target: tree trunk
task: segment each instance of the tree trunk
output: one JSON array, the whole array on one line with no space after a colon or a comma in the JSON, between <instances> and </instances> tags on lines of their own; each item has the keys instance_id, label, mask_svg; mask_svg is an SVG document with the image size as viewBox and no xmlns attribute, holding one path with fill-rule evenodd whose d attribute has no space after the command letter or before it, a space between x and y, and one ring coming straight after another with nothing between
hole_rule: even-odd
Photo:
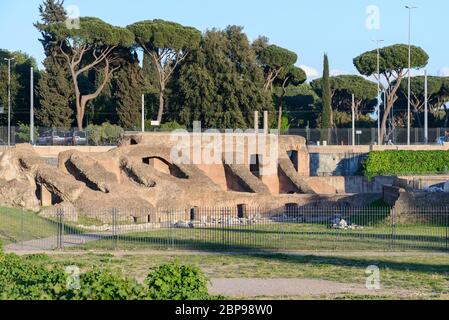
<instances>
[{"instance_id":1,"label":"tree trunk","mask_svg":"<svg viewBox=\"0 0 449 320\"><path fill-rule=\"evenodd\" d=\"M165 87L164 89L162 85L161 88L159 95L159 108L158 112L157 121L159 122L159 126L162 122L162 120L164 109L165 98L164 100L165 93Z\"/></svg>"},{"instance_id":2,"label":"tree trunk","mask_svg":"<svg viewBox=\"0 0 449 320\"><path fill-rule=\"evenodd\" d=\"M282 97L279 98L278 116L278 130L280 131L282 128L282 120L283 112L282 101Z\"/></svg>"}]
</instances>

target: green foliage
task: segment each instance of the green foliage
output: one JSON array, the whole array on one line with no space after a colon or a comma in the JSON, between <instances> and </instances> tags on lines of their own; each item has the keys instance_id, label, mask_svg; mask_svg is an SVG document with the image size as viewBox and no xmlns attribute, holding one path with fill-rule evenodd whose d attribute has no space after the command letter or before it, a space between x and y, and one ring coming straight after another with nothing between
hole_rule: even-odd
<instances>
[{"instance_id":1,"label":"green foliage","mask_svg":"<svg viewBox=\"0 0 449 320\"><path fill-rule=\"evenodd\" d=\"M164 265L150 273L145 281L146 286L139 284L136 280L127 278L120 273L105 269L101 270L96 269L80 274L79 279L79 286L71 286L75 283L68 281L68 275L62 265L50 265L46 262L50 259L47 255L32 255L24 258L13 254L4 255L0 247L0 300L145 300L149 299L166 300L189 300L210 299L207 288L208 281L202 272L196 267L182 265L175 263Z\"/></svg>"},{"instance_id":2,"label":"green foliage","mask_svg":"<svg viewBox=\"0 0 449 320\"><path fill-rule=\"evenodd\" d=\"M0 49L0 107L4 107L4 113L0 115L0 125L7 125L8 101L8 63L4 62L4 58L16 58L11 63L11 107L12 122L17 124L19 121L23 123L29 122L30 89L30 68L34 67L34 76L36 80L39 80L39 74L37 71L37 65L35 59L20 51L12 52Z\"/></svg>"},{"instance_id":3,"label":"green foliage","mask_svg":"<svg viewBox=\"0 0 449 320\"><path fill-rule=\"evenodd\" d=\"M254 111L262 111L267 110L273 114L274 110L270 94L263 91L264 75L257 62L255 53L241 27L231 26L224 30L214 30L206 32L199 50L194 51L188 56L186 61L179 71L179 77L173 88L173 100L170 110L170 118L191 127L194 121L201 121L204 127L211 128L247 128L253 126L253 117Z\"/></svg>"},{"instance_id":4,"label":"green foliage","mask_svg":"<svg viewBox=\"0 0 449 320\"><path fill-rule=\"evenodd\" d=\"M124 130L119 126L110 124L109 122L106 122L101 125L90 125L86 128L89 144L94 145L116 145L123 134Z\"/></svg>"},{"instance_id":5,"label":"green foliage","mask_svg":"<svg viewBox=\"0 0 449 320\"><path fill-rule=\"evenodd\" d=\"M372 178L376 176L390 176L436 174L447 174L449 171L449 152L445 151L374 151L369 153L368 157L363 161L362 168L365 176Z\"/></svg>"},{"instance_id":6,"label":"green foliage","mask_svg":"<svg viewBox=\"0 0 449 320\"><path fill-rule=\"evenodd\" d=\"M258 58L263 65L268 68L281 68L283 67L288 68L296 63L298 58L297 54L287 49L273 45L268 45L265 49L261 51Z\"/></svg>"},{"instance_id":7,"label":"green foliage","mask_svg":"<svg viewBox=\"0 0 449 320\"><path fill-rule=\"evenodd\" d=\"M15 255L0 255L0 300L63 300L67 291L66 284L66 276L64 272L61 268L57 268L45 267L41 265L36 265L33 261L22 258Z\"/></svg>"},{"instance_id":8,"label":"green foliage","mask_svg":"<svg viewBox=\"0 0 449 320\"><path fill-rule=\"evenodd\" d=\"M56 58L52 56L48 56L44 62L46 69L38 83L38 91L40 106L36 111L36 117L39 124L44 127L51 128L67 129L71 128L73 121L73 90L70 85L68 78L68 73L61 62Z\"/></svg>"},{"instance_id":9,"label":"green foliage","mask_svg":"<svg viewBox=\"0 0 449 320\"><path fill-rule=\"evenodd\" d=\"M117 107L118 121L119 125L126 130L135 130L140 127L142 118L141 109L142 94L145 92L145 83L141 69L136 58L131 57L130 61L125 62L120 70L116 72L115 76L112 82L112 84L114 95L114 100Z\"/></svg>"},{"instance_id":10,"label":"green foliage","mask_svg":"<svg viewBox=\"0 0 449 320\"><path fill-rule=\"evenodd\" d=\"M19 126L16 132L16 137L17 135L18 142L23 143L27 143L31 141L30 133L30 129L29 125L21 123L19 123ZM36 127L34 127L34 137L38 137L38 131Z\"/></svg>"},{"instance_id":11,"label":"green foliage","mask_svg":"<svg viewBox=\"0 0 449 320\"><path fill-rule=\"evenodd\" d=\"M346 112L336 111L334 112L333 113L333 118L335 126L335 127L340 128L352 128L352 115ZM372 128L375 123L375 121L369 116L371 115L360 115L356 121L356 128Z\"/></svg>"},{"instance_id":12,"label":"green foliage","mask_svg":"<svg viewBox=\"0 0 449 320\"><path fill-rule=\"evenodd\" d=\"M167 122L161 125L160 128L161 131L171 131L179 129L186 129L186 126L182 125L175 121L171 121L173 122Z\"/></svg>"},{"instance_id":13,"label":"green foliage","mask_svg":"<svg viewBox=\"0 0 449 320\"><path fill-rule=\"evenodd\" d=\"M44 127L51 128L69 129L73 121L73 91L70 80L68 71L66 67L59 51L59 44L51 33L46 32L45 28L51 24L64 22L67 17L62 1L56 0L46 0L39 7L41 22L35 23L35 27L41 32L42 37L41 42L44 48L46 54L46 58L43 63L45 70L38 82L37 96L39 100L39 105L36 109L36 116L38 123Z\"/></svg>"},{"instance_id":14,"label":"green foliage","mask_svg":"<svg viewBox=\"0 0 449 320\"><path fill-rule=\"evenodd\" d=\"M329 63L327 53L324 57L324 63L322 83L322 104L321 125L321 129L328 129L333 127L332 112L331 85L329 78Z\"/></svg>"},{"instance_id":15,"label":"green foliage","mask_svg":"<svg viewBox=\"0 0 449 320\"><path fill-rule=\"evenodd\" d=\"M134 37L132 33L125 28L117 27L111 25L98 18L92 17L80 17L80 28L68 28L65 22L52 23L44 27L44 30L52 35L56 39L59 41L69 40L67 41L75 41L77 46L88 45L88 46L96 44L102 46L114 46L131 47L134 42Z\"/></svg>"},{"instance_id":16,"label":"green foliage","mask_svg":"<svg viewBox=\"0 0 449 320\"><path fill-rule=\"evenodd\" d=\"M365 100L371 100L377 98L377 83L368 80L363 77L355 75L342 75L338 76L330 77L329 81L330 81L331 90L340 98L345 95L345 99L350 99L353 93L356 99ZM312 87L318 94L322 94L322 79L317 79L311 82Z\"/></svg>"},{"instance_id":17,"label":"green foliage","mask_svg":"<svg viewBox=\"0 0 449 320\"><path fill-rule=\"evenodd\" d=\"M162 266L150 273L144 282L149 288L149 298L157 300L199 300L208 299L209 296L207 286L208 280L200 269L196 267L183 265L176 263L171 263Z\"/></svg>"},{"instance_id":18,"label":"green foliage","mask_svg":"<svg viewBox=\"0 0 449 320\"><path fill-rule=\"evenodd\" d=\"M148 20L135 23L127 27L135 36L135 41L141 46L151 51L161 49L169 49L176 51L191 49L199 44L201 37L201 33L195 28L183 26L177 23L157 19L155 20Z\"/></svg>"},{"instance_id":19,"label":"green foliage","mask_svg":"<svg viewBox=\"0 0 449 320\"><path fill-rule=\"evenodd\" d=\"M146 296L146 291L144 287L136 282L138 281L125 278L119 273L106 270L92 270L92 271L85 273L80 276L80 290L72 290L70 299L75 300L143 300Z\"/></svg>"},{"instance_id":20,"label":"green foliage","mask_svg":"<svg viewBox=\"0 0 449 320\"><path fill-rule=\"evenodd\" d=\"M380 58L380 73L382 74L400 71L408 67L408 45L402 44L398 44L382 48L379 50ZM373 50L362 54L354 59L354 64L359 72L363 75L370 76L377 73L377 50ZM421 48L416 46L411 46L411 66L418 69L426 66L428 62L429 58L428 54Z\"/></svg>"}]
</instances>

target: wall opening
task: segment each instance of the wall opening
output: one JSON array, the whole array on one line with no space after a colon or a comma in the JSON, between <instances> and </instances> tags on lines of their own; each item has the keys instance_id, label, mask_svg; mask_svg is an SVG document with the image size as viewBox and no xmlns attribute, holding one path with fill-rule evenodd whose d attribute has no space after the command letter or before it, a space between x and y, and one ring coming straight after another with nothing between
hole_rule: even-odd
<instances>
[{"instance_id":1,"label":"wall opening","mask_svg":"<svg viewBox=\"0 0 449 320\"><path fill-rule=\"evenodd\" d=\"M158 171L165 174L174 176L175 177L181 179L188 179L187 175L183 172L176 166L170 163L164 159L159 157L147 157L142 159L142 162L147 165L152 167Z\"/></svg>"},{"instance_id":2,"label":"wall opening","mask_svg":"<svg viewBox=\"0 0 449 320\"><path fill-rule=\"evenodd\" d=\"M261 171L261 165L262 155L255 154L257 155L251 155L250 164L250 170L253 175L257 177L260 177Z\"/></svg>"},{"instance_id":3,"label":"wall opening","mask_svg":"<svg viewBox=\"0 0 449 320\"><path fill-rule=\"evenodd\" d=\"M293 164L297 173L299 170L299 160L298 151L294 150L290 150L289 152L288 150L288 156Z\"/></svg>"}]
</instances>

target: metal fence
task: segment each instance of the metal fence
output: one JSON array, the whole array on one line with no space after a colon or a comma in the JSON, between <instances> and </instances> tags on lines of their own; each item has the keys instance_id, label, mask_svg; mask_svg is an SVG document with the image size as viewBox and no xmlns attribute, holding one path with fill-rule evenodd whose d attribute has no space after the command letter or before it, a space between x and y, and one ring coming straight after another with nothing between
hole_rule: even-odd
<instances>
[{"instance_id":1,"label":"metal fence","mask_svg":"<svg viewBox=\"0 0 449 320\"><path fill-rule=\"evenodd\" d=\"M280 209L250 208L243 205L233 208L201 208L146 210L116 209L93 210L81 214L74 210L48 209L39 215L21 210L7 209L0 209L0 239L5 247L10 250L116 250L178 249L223 251L242 250L287 250L362 251L414 250L449 251L449 208L411 208L400 213L395 208L363 208L327 206L323 207L300 207L293 205Z\"/></svg>"},{"instance_id":2,"label":"metal fence","mask_svg":"<svg viewBox=\"0 0 449 320\"><path fill-rule=\"evenodd\" d=\"M35 144L40 145L108 145L116 145L120 139L119 133L112 131L112 137L99 139L98 128L92 128L83 133L81 137L77 137L78 130L75 127L69 130L63 129L55 129L38 127L35 133ZM353 145L352 128L318 129L291 129L282 131L281 135L295 135L304 137L310 145L324 144L331 145ZM425 138L424 128L411 128L411 144L417 145L422 144L441 144L445 140L449 143L449 128L430 128L428 132L428 139L426 143ZM378 137L377 128L356 128L354 145L373 145L378 144ZM403 128L397 128L390 132L387 140L390 144L397 145L407 145L407 129ZM11 129L11 142L13 145L17 143L28 143L30 138L27 132L13 126ZM7 145L7 127L0 127L0 145ZM146 132L159 132L163 129L157 128L148 128ZM119 127L113 127L119 131L122 132ZM165 132L170 132L172 129L165 129ZM201 130L205 131L208 129L204 128ZM224 133L225 130L218 130Z\"/></svg>"},{"instance_id":3,"label":"metal fence","mask_svg":"<svg viewBox=\"0 0 449 320\"><path fill-rule=\"evenodd\" d=\"M337 145L353 145L352 128L336 128L334 129L290 129L282 132L282 134L289 135L298 135L303 137L307 140L308 144L314 145L318 144ZM433 128L429 129L427 142L425 139L425 132L423 128L411 128L411 134L410 143L415 145L428 144L442 144L444 141L449 142L449 129L445 128ZM354 145L373 145L378 144L378 132L377 128L356 128ZM406 128L399 128L392 130L385 142L387 142L393 145L405 145L408 143L407 138L408 134Z\"/></svg>"}]
</instances>

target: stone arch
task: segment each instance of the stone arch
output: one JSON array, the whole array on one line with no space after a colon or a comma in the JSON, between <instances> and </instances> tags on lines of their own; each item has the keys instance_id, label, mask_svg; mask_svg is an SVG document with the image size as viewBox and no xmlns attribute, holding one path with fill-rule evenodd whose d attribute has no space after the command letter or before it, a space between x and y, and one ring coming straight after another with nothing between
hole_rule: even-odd
<instances>
[{"instance_id":1,"label":"stone arch","mask_svg":"<svg viewBox=\"0 0 449 320\"><path fill-rule=\"evenodd\" d=\"M171 175L177 178L183 179L187 179L186 175L180 168L161 157L155 156L148 156L150 157L146 157L142 158L142 162L147 165L150 166L160 172L164 174Z\"/></svg>"}]
</instances>

